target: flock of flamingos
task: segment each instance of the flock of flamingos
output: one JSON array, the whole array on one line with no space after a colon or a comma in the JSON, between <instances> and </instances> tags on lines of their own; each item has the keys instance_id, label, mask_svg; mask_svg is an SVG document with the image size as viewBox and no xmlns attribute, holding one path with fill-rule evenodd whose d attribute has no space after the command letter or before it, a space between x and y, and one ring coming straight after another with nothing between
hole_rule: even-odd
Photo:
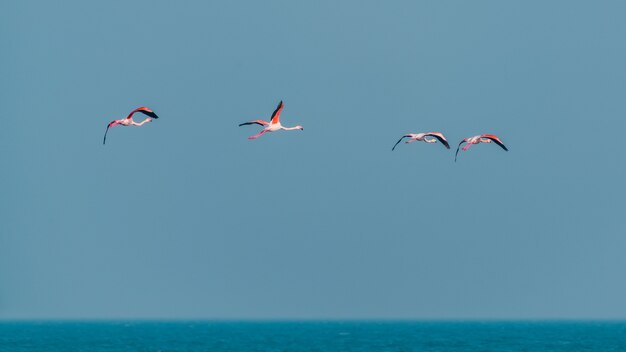
<instances>
[{"instance_id":1,"label":"flock of flamingos","mask_svg":"<svg viewBox=\"0 0 626 352\"><path fill-rule=\"evenodd\" d=\"M139 107L131 112L126 118L112 121L108 125L104 137L103 144L106 144L106 138L109 128L119 125L124 126L141 126L146 123L158 118L158 116L150 109L146 107ZM272 114L269 122L264 120L255 120L239 124L239 126L258 124L264 128L258 134L251 136L247 139L255 139L268 132L275 132L281 130L303 130L303 127L299 125L292 127L284 127L280 122L280 115L284 107L282 100ZM460 149L466 151L474 144L494 142L507 152L509 150L497 136L490 134L482 134L462 139L458 146L455 155L455 163ZM417 141L422 141L428 143L435 143L439 141L448 149L450 149L450 145L442 133L438 132L425 132L427 133L406 134L399 139L393 147L392 152L396 147L404 138L410 138L405 143L411 143ZM137 112L147 115L148 117L139 123L135 122L132 117ZM467 143L462 149L460 146Z\"/></svg>"}]
</instances>

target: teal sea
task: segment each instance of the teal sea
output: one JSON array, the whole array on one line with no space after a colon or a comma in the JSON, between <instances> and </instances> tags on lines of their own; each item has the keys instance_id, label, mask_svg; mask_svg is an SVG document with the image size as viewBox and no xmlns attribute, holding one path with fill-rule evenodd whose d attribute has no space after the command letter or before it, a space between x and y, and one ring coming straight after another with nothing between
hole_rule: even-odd
<instances>
[{"instance_id":1,"label":"teal sea","mask_svg":"<svg viewBox=\"0 0 626 352\"><path fill-rule=\"evenodd\" d=\"M174 322L122 322L0 322L0 351L43 351L50 352L65 351L284 351L446 351L626 351L626 322L374 322L347 321L317 322L204 322L200 321Z\"/></svg>"}]
</instances>

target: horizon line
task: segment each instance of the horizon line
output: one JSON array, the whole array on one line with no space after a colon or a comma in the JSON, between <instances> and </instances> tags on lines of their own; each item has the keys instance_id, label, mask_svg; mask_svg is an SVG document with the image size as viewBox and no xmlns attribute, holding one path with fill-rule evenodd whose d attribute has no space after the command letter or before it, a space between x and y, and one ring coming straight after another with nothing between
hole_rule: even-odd
<instances>
[{"instance_id":1,"label":"horizon line","mask_svg":"<svg viewBox=\"0 0 626 352\"><path fill-rule=\"evenodd\" d=\"M165 318L161 317L151 318L142 317L132 318L127 317L113 318L99 318L95 317L81 318L60 318L38 317L19 318L15 317L11 318L4 318L0 317L0 323L15 322L95 322L173 322L171 323L196 322L233 323L256 323L309 322L313 323L318 322L353 322L392 323L396 322L400 323L404 322L409 323L430 322L483 323L548 322L626 322L626 317L616 318L202 318L198 317L192 318Z\"/></svg>"}]
</instances>

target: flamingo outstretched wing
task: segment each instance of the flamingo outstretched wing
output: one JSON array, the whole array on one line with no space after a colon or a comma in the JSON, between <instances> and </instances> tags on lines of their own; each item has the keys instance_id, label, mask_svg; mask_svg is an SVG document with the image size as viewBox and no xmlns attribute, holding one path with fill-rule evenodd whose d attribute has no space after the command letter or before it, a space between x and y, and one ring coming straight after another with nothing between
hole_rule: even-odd
<instances>
[{"instance_id":1,"label":"flamingo outstretched wing","mask_svg":"<svg viewBox=\"0 0 626 352\"><path fill-rule=\"evenodd\" d=\"M158 116L150 109L146 107L142 106L132 111L126 118L126 119L130 119L134 113L139 112L144 114L152 118L157 119L158 119Z\"/></svg>"},{"instance_id":2,"label":"flamingo outstretched wing","mask_svg":"<svg viewBox=\"0 0 626 352\"><path fill-rule=\"evenodd\" d=\"M436 138L448 149L450 149L449 143L448 142L442 133L438 132L430 132L424 135L429 136L431 136Z\"/></svg>"},{"instance_id":3,"label":"flamingo outstretched wing","mask_svg":"<svg viewBox=\"0 0 626 352\"><path fill-rule=\"evenodd\" d=\"M455 156L455 162L456 162L459 151L462 144L467 142L466 139L463 139L459 144L456 151Z\"/></svg>"},{"instance_id":4,"label":"flamingo outstretched wing","mask_svg":"<svg viewBox=\"0 0 626 352\"><path fill-rule=\"evenodd\" d=\"M508 149L497 136L489 134L485 134L481 135L482 138L486 138L496 143L497 144L506 151L508 151Z\"/></svg>"},{"instance_id":5,"label":"flamingo outstretched wing","mask_svg":"<svg viewBox=\"0 0 626 352\"><path fill-rule=\"evenodd\" d=\"M266 126L270 124L269 122L262 120L253 120L255 121L251 121L239 124L239 126L249 125L256 124L263 126Z\"/></svg>"},{"instance_id":6,"label":"flamingo outstretched wing","mask_svg":"<svg viewBox=\"0 0 626 352\"><path fill-rule=\"evenodd\" d=\"M395 144L392 148L392 152L398 144L405 138L413 137L409 134L405 134L407 135L402 136Z\"/></svg>"},{"instance_id":7,"label":"flamingo outstretched wing","mask_svg":"<svg viewBox=\"0 0 626 352\"><path fill-rule=\"evenodd\" d=\"M271 124L275 124L279 123L279 121L280 115L284 106L282 99L273 113L271 119Z\"/></svg>"}]
</instances>

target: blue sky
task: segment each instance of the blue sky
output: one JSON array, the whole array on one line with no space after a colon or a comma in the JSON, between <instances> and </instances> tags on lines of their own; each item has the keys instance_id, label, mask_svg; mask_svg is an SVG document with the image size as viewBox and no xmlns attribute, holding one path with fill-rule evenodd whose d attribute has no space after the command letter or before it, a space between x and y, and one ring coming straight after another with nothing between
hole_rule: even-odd
<instances>
[{"instance_id":1,"label":"blue sky","mask_svg":"<svg viewBox=\"0 0 626 352\"><path fill-rule=\"evenodd\" d=\"M405 318L409 319L626 318L625 240L622 136L626 74L625 3L617 1L427 1L210 2L114 1L105 3L22 1L0 4L0 181L0 318L167 318L246 319ZM402 133L441 130L454 146L464 137L482 133L497 133L511 150L507 153L494 145L475 145L454 164L454 151L420 142L390 150ZM286 103L281 119L286 126L301 124L305 130L265 135L254 142L246 139L259 129L237 123L269 116L281 98ZM144 104L162 118L141 128L114 128L102 146L105 125Z\"/></svg>"}]
</instances>

